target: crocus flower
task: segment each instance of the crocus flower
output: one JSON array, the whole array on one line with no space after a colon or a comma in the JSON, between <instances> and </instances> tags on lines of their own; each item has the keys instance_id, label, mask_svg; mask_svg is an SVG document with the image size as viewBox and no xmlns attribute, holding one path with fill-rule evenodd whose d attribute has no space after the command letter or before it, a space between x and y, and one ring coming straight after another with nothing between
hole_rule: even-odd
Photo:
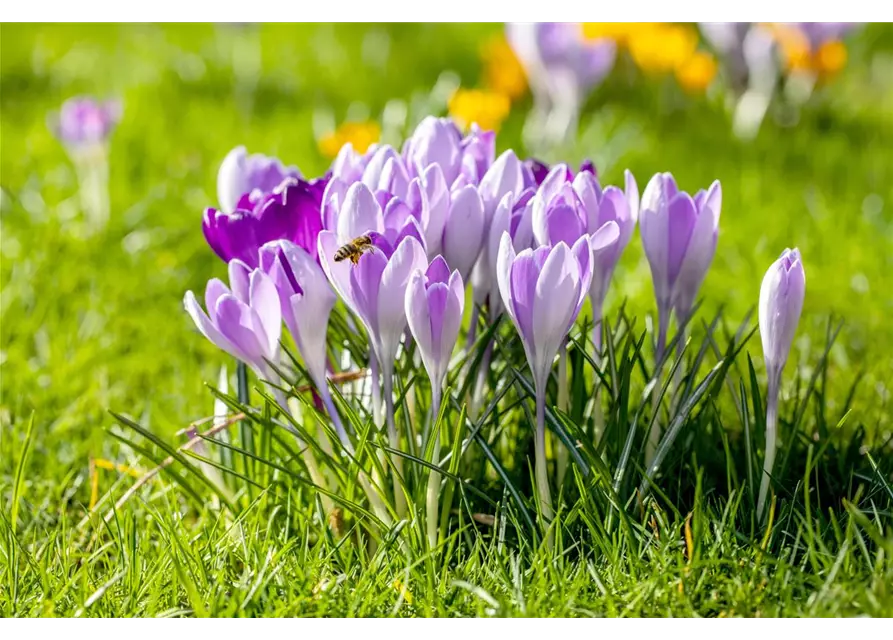
<instances>
[{"instance_id":1,"label":"crocus flower","mask_svg":"<svg viewBox=\"0 0 893 640\"><path fill-rule=\"evenodd\" d=\"M421 175L428 166L435 164L439 165L447 184L452 184L458 176L462 168L462 134L451 118L440 118L429 116L422 120L404 146L403 155L407 166L414 175Z\"/></svg>"},{"instance_id":2,"label":"crocus flower","mask_svg":"<svg viewBox=\"0 0 893 640\"><path fill-rule=\"evenodd\" d=\"M539 187L548 175L551 169L548 165L535 158L528 158L523 163L523 167L525 174L525 186L535 188ZM593 174L597 179L598 175L594 164L591 160L587 159L580 164L579 172L587 172ZM567 180L572 181L574 177L573 172L567 167Z\"/></svg>"},{"instance_id":3,"label":"crocus flower","mask_svg":"<svg viewBox=\"0 0 893 640\"><path fill-rule=\"evenodd\" d=\"M431 262L426 272L416 271L412 276L406 291L405 308L408 325L417 345L430 380L432 391L431 418L432 424L436 424L440 411L441 394L451 355L457 341L463 315L464 303L464 286L461 276L457 270L450 271L445 260L440 255ZM426 521L429 541L433 548L437 543L439 516L438 501L440 474L432 470L428 480L426 506ZM431 462L436 465L439 461L440 441L439 432L435 430Z\"/></svg>"},{"instance_id":4,"label":"crocus flower","mask_svg":"<svg viewBox=\"0 0 893 640\"><path fill-rule=\"evenodd\" d=\"M259 253L260 268L271 277L278 291L283 317L325 408L332 419L337 433L343 445L351 452L351 444L333 403L327 382L326 336L330 313L336 301L336 297L323 271L313 256L301 247L287 240L277 240L261 246Z\"/></svg>"},{"instance_id":5,"label":"crocus flower","mask_svg":"<svg viewBox=\"0 0 893 640\"><path fill-rule=\"evenodd\" d=\"M409 234L400 236L394 245L384 236L374 231L370 233L372 249L362 254L355 266L350 261L334 262L334 255L340 245L337 235L334 231L323 231L319 237L319 253L324 270L334 288L347 305L359 318L366 330L382 377L390 444L394 449L400 446L394 418L393 393L393 372L398 346L406 326L405 296L410 277L414 271L426 268L428 263L424 246L417 236ZM379 206L370 192L361 182L351 186L346 203L353 207L366 208ZM395 501L398 514L402 515L406 508L405 498L401 488L395 486ZM393 459L397 475L402 471L402 459L397 455ZM363 211L351 215L368 216ZM356 193L356 197L351 196L352 191Z\"/></svg>"},{"instance_id":6,"label":"crocus flower","mask_svg":"<svg viewBox=\"0 0 893 640\"><path fill-rule=\"evenodd\" d=\"M766 450L764 462L764 471L761 483L757 507L758 517L762 517L775 457L777 442L778 397L781 375L787 359L802 310L805 293L805 273L799 250L784 249L779 259L770 266L762 281L759 302L759 323L768 381L766 429Z\"/></svg>"},{"instance_id":7,"label":"crocus flower","mask_svg":"<svg viewBox=\"0 0 893 640\"><path fill-rule=\"evenodd\" d=\"M702 282L711 263L716 249L722 195L719 181L715 181L707 191L701 190L693 197L679 190L671 173L662 173L654 176L647 186L641 200L640 222L643 246L650 266L658 310L659 327L658 358L662 357L665 346L667 326L671 312L675 311L678 321L683 324L687 319Z\"/></svg>"},{"instance_id":8,"label":"crocus flower","mask_svg":"<svg viewBox=\"0 0 893 640\"><path fill-rule=\"evenodd\" d=\"M539 121L536 126L544 138L553 142L565 139L576 126L580 109L591 90L605 78L614 65L616 47L613 41L606 38L588 39L584 37L582 26L578 23L509 23L506 28L507 38L525 69L534 98L535 106L532 116Z\"/></svg>"},{"instance_id":9,"label":"crocus flower","mask_svg":"<svg viewBox=\"0 0 893 640\"><path fill-rule=\"evenodd\" d=\"M478 184L495 160L495 132L481 129L477 124L472 124L469 132L461 142L462 156L462 175L466 177L471 184Z\"/></svg>"},{"instance_id":10,"label":"crocus flower","mask_svg":"<svg viewBox=\"0 0 893 640\"><path fill-rule=\"evenodd\" d=\"M535 474L543 517L548 521L552 517L552 511L545 456L545 398L546 386L553 361L577 317L590 285L592 274L592 262L589 235L582 235L571 248L565 243L524 250L516 255L510 234L503 233L498 254L498 288L508 313L520 335L535 384L536 400Z\"/></svg>"},{"instance_id":11,"label":"crocus flower","mask_svg":"<svg viewBox=\"0 0 893 640\"><path fill-rule=\"evenodd\" d=\"M230 287L215 277L208 282L205 293L205 312L191 290L187 292L184 299L184 307L201 333L219 348L251 367L259 377L276 380L275 373L266 362L276 362L279 354L279 340L281 335L282 313L278 293L273 280L260 269L250 269L245 263L234 259L228 264Z\"/></svg>"},{"instance_id":12,"label":"crocus flower","mask_svg":"<svg viewBox=\"0 0 893 640\"><path fill-rule=\"evenodd\" d=\"M58 138L70 149L81 149L104 144L120 120L122 113L122 106L119 100L98 101L88 97L75 97L64 102L59 112L50 115L50 127Z\"/></svg>"},{"instance_id":13,"label":"crocus flower","mask_svg":"<svg viewBox=\"0 0 893 640\"><path fill-rule=\"evenodd\" d=\"M467 280L480 254L484 241L485 215L482 201L477 189L471 185L466 185L450 193L450 206L442 237L441 252L448 265L458 271L464 283Z\"/></svg>"},{"instance_id":14,"label":"crocus flower","mask_svg":"<svg viewBox=\"0 0 893 640\"><path fill-rule=\"evenodd\" d=\"M303 178L296 166L285 166L279 159L258 153L249 155L244 146L238 146L230 151L224 159L218 171L217 184L218 198L222 211L229 213L234 212L240 204L243 195L258 189L263 194L270 193L287 178Z\"/></svg>"},{"instance_id":15,"label":"crocus flower","mask_svg":"<svg viewBox=\"0 0 893 640\"><path fill-rule=\"evenodd\" d=\"M212 250L223 260L227 262L237 258L251 267L258 267L258 249L266 243L275 240L287 240L301 247L315 258L317 247L317 237L322 227L320 205L324 181L307 182L296 178L288 178L268 194L264 194L258 189L242 195L231 213L209 207L203 214L202 226L205 237Z\"/></svg>"}]
</instances>

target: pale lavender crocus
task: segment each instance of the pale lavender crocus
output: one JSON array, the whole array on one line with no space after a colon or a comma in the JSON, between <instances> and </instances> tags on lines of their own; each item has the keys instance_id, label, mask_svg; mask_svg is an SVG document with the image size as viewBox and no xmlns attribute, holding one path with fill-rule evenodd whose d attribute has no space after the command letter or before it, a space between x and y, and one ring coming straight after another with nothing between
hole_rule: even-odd
<instances>
[{"instance_id":1,"label":"pale lavender crocus","mask_svg":"<svg viewBox=\"0 0 893 640\"><path fill-rule=\"evenodd\" d=\"M655 174L649 182L641 198L640 223L643 246L650 266L658 311L658 332L656 344L656 362L660 363L665 355L668 328L671 314L675 314L680 330L680 345L697 294L712 261L717 244L722 195L719 180L715 181L707 191L701 190L693 197L679 190L672 175L668 173ZM656 453L660 435L660 424L654 419L646 446L646 464L650 466ZM658 410L659 396L659 385L654 386L654 411Z\"/></svg>"},{"instance_id":2,"label":"pale lavender crocus","mask_svg":"<svg viewBox=\"0 0 893 640\"><path fill-rule=\"evenodd\" d=\"M362 255L355 266L350 261L334 262L334 255L340 246L337 233L326 230L319 235L319 253L323 269L335 290L365 327L382 380L390 445L399 449L399 439L394 418L393 377L394 365L400 341L406 326L405 305L406 289L413 271L427 268L428 262L423 243L415 234L400 235L394 244L383 235L372 230L373 248ZM365 186L359 183L350 188L355 189L358 197L346 200L346 204L366 208L379 206ZM402 489L395 485L395 501L399 515L405 514L406 504ZM402 473L402 458L394 456L393 461L397 474ZM350 215L366 216L370 214L359 212Z\"/></svg>"},{"instance_id":3,"label":"pale lavender crocus","mask_svg":"<svg viewBox=\"0 0 893 640\"><path fill-rule=\"evenodd\" d=\"M49 115L49 125L54 133L70 150L74 151L104 145L122 117L122 104L120 100L99 101L89 97L75 97L65 101L59 111Z\"/></svg>"},{"instance_id":4,"label":"pale lavender crocus","mask_svg":"<svg viewBox=\"0 0 893 640\"><path fill-rule=\"evenodd\" d=\"M450 271L444 258L438 255L429 265L426 272L416 271L412 276L406 291L405 308L408 325L417 345L430 380L432 393L431 412L431 424L436 427L441 405L441 396L452 352L456 344L462 320L464 307L464 285L458 270ZM437 544L439 516L438 501L440 482L440 474L432 470L429 475L426 500L426 522L429 541L432 548ZM439 464L440 440L439 430L433 432L433 445L431 463L435 465Z\"/></svg>"},{"instance_id":5,"label":"pale lavender crocus","mask_svg":"<svg viewBox=\"0 0 893 640\"><path fill-rule=\"evenodd\" d=\"M545 399L546 387L553 361L577 317L589 288L592 275L592 254L589 235L581 236L571 248L562 241L555 245L523 250L516 254L510 235L506 232L502 237L499 249L497 275L499 291L506 309L521 338L534 381L536 396L535 473L542 515L546 523L553 518L545 455Z\"/></svg>"},{"instance_id":6,"label":"pale lavender crocus","mask_svg":"<svg viewBox=\"0 0 893 640\"><path fill-rule=\"evenodd\" d=\"M205 294L205 311L192 291L187 291L184 298L184 307L202 334L219 348L246 364L260 377L275 382L278 377L268 363L278 362L282 319L282 311L276 286L272 278L259 269L251 269L240 260L233 260L228 264L230 287L215 277L207 283Z\"/></svg>"},{"instance_id":7,"label":"pale lavender crocus","mask_svg":"<svg viewBox=\"0 0 893 640\"><path fill-rule=\"evenodd\" d=\"M781 375L787 360L802 310L805 294L805 273L799 250L784 249L779 259L770 266L762 281L759 300L759 322L768 382L767 388L766 445L763 473L757 506L758 519L762 517L774 463L777 445L778 400Z\"/></svg>"},{"instance_id":8,"label":"pale lavender crocus","mask_svg":"<svg viewBox=\"0 0 893 640\"><path fill-rule=\"evenodd\" d=\"M336 301L336 297L324 272L313 256L300 246L286 240L278 240L265 244L259 251L260 268L272 278L278 292L284 321L293 338L323 405L331 418L340 441L348 452L353 450L347 433L336 410L327 384L326 336L330 315Z\"/></svg>"},{"instance_id":9,"label":"pale lavender crocus","mask_svg":"<svg viewBox=\"0 0 893 640\"><path fill-rule=\"evenodd\" d=\"M538 244L554 244L562 240L570 244L584 234L589 234L593 244L593 276L589 293L592 302L594 323L593 337L597 351L601 350L601 329L602 311L609 284L617 263L634 230L638 214L639 194L635 180L630 172L626 171L626 193L611 185L602 190L594 173L582 170L573 177L567 165L556 165L543 181L531 203L533 231Z\"/></svg>"},{"instance_id":10,"label":"pale lavender crocus","mask_svg":"<svg viewBox=\"0 0 893 640\"><path fill-rule=\"evenodd\" d=\"M476 187L469 184L450 192L449 213L444 226L441 245L441 253L450 267L458 270L463 282L467 281L485 243L484 232L486 222L483 203Z\"/></svg>"},{"instance_id":11,"label":"pale lavender crocus","mask_svg":"<svg viewBox=\"0 0 893 640\"><path fill-rule=\"evenodd\" d=\"M222 162L218 171L217 182L218 199L222 211L228 213L235 211L243 195L259 190L263 194L270 193L287 178L301 179L302 175L297 167L285 165L277 158L258 153L249 155L244 146L238 146L230 151Z\"/></svg>"}]
</instances>

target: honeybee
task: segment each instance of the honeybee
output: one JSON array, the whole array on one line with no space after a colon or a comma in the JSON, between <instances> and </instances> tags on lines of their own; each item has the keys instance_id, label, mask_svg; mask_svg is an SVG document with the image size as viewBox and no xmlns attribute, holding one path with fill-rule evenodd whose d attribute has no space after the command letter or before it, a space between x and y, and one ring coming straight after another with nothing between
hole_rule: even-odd
<instances>
[{"instance_id":1,"label":"honeybee","mask_svg":"<svg viewBox=\"0 0 893 640\"><path fill-rule=\"evenodd\" d=\"M334 253L334 262L340 262L348 258L354 265L358 264L360 257L365 253L370 251L374 248L373 241L371 234L365 234L352 240L348 243L342 246Z\"/></svg>"}]
</instances>

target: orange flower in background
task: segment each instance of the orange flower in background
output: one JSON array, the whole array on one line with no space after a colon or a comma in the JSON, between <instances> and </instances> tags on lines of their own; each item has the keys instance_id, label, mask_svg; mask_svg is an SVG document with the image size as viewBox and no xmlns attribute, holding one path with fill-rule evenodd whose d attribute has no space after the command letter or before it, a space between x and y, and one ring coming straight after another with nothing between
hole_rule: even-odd
<instances>
[{"instance_id":1,"label":"orange flower in background","mask_svg":"<svg viewBox=\"0 0 893 640\"><path fill-rule=\"evenodd\" d=\"M484 83L488 89L505 95L511 100L515 100L523 96L527 89L527 80L523 67L505 37L501 34L492 38L483 46L481 54L484 65Z\"/></svg>"},{"instance_id":2,"label":"orange flower in background","mask_svg":"<svg viewBox=\"0 0 893 640\"><path fill-rule=\"evenodd\" d=\"M718 67L716 59L707 52L696 51L676 72L677 79L682 87L688 91L697 92L703 92L711 83L716 75Z\"/></svg>"},{"instance_id":3,"label":"orange flower in background","mask_svg":"<svg viewBox=\"0 0 893 640\"><path fill-rule=\"evenodd\" d=\"M452 96L449 101L449 113L460 126L466 129L473 123L477 123L484 130L498 131L502 123L509 114L511 105L509 97L503 93L479 89L465 89L459 88Z\"/></svg>"},{"instance_id":4,"label":"orange flower in background","mask_svg":"<svg viewBox=\"0 0 893 640\"><path fill-rule=\"evenodd\" d=\"M839 41L835 40L823 43L814 56L815 62L815 68L820 78L825 79L833 76L840 72L846 64L847 60L847 50L845 45Z\"/></svg>"},{"instance_id":5,"label":"orange flower in background","mask_svg":"<svg viewBox=\"0 0 893 640\"><path fill-rule=\"evenodd\" d=\"M794 25L773 23L766 26L780 47L787 71L803 71L815 73L819 80L825 80L839 73L845 65L847 60L847 52L846 47L840 40L830 40L821 44L817 49L813 50L806 34Z\"/></svg>"},{"instance_id":6,"label":"orange flower in background","mask_svg":"<svg viewBox=\"0 0 893 640\"><path fill-rule=\"evenodd\" d=\"M325 157L335 158L345 144L351 143L355 151L359 153L365 153L371 145L379 141L381 133L380 125L372 121L364 122L348 122L341 125L334 131L322 137L318 142L318 148Z\"/></svg>"},{"instance_id":7,"label":"orange flower in background","mask_svg":"<svg viewBox=\"0 0 893 640\"><path fill-rule=\"evenodd\" d=\"M588 40L609 39L613 40L619 47L627 46L632 38L647 32L652 32L662 23L640 23L618 22L609 22L607 23L582 23L582 32L584 39Z\"/></svg>"}]
</instances>

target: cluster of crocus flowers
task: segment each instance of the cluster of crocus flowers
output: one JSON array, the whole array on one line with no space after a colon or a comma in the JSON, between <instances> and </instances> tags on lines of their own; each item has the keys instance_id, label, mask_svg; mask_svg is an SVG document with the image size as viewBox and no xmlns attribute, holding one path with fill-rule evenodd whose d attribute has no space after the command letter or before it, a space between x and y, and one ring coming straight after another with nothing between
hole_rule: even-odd
<instances>
[{"instance_id":1,"label":"cluster of crocus flowers","mask_svg":"<svg viewBox=\"0 0 893 640\"><path fill-rule=\"evenodd\" d=\"M719 181L693 195L680 190L671 173L655 174L641 195L632 173L625 172L623 188L601 183L590 161L575 168L521 159L510 149L496 157L494 133L475 126L466 134L451 120L430 117L422 121L400 151L382 143L361 152L346 143L323 178L306 182L295 167L236 148L219 172L220 210L206 210L202 226L210 248L227 264L229 284L215 278L207 283L203 303L188 291L183 304L201 333L268 383L280 411L293 413L282 384L284 342L289 334L334 429L328 451L339 442L343 451L353 455L357 435L342 421L327 385L340 348L327 340L330 319L339 298L368 338L373 385L371 415L394 453L418 444L415 433L403 433L395 417L395 371L402 352L418 356L430 382L431 402L421 444L431 466L426 487L426 535L432 547L439 543L440 422L447 378L461 330L468 285L480 316L493 323L504 312L520 337L535 391L534 464L539 513L546 531L554 515L546 452L547 385L558 358L558 406L567 393L566 344L588 295L593 307L595 355L602 355L601 318L616 266L638 223L652 275L657 308L655 378L664 359L671 317L683 332L716 251L722 196ZM802 266L796 251L785 253L766 276L760 303L760 320L769 375L766 475L771 474L779 381L803 302ZM385 523L408 516L403 456L392 454L393 511L383 504L376 481L363 469L358 477L377 516ZM313 482L324 488L327 481L310 446L300 450ZM657 420L646 444L646 457L653 455L660 431ZM485 372L493 349L490 343L480 364ZM478 319L466 331L472 340ZM293 429L299 439L312 431ZM383 416L374 406L384 400Z\"/></svg>"},{"instance_id":2,"label":"cluster of crocus flowers","mask_svg":"<svg viewBox=\"0 0 893 640\"><path fill-rule=\"evenodd\" d=\"M89 97L76 97L65 101L58 112L51 113L48 118L49 127L65 147L75 166L78 179L81 204L88 221L94 231L107 225L109 215L108 172L109 138L122 117L122 104L120 100L99 101Z\"/></svg>"}]
</instances>

